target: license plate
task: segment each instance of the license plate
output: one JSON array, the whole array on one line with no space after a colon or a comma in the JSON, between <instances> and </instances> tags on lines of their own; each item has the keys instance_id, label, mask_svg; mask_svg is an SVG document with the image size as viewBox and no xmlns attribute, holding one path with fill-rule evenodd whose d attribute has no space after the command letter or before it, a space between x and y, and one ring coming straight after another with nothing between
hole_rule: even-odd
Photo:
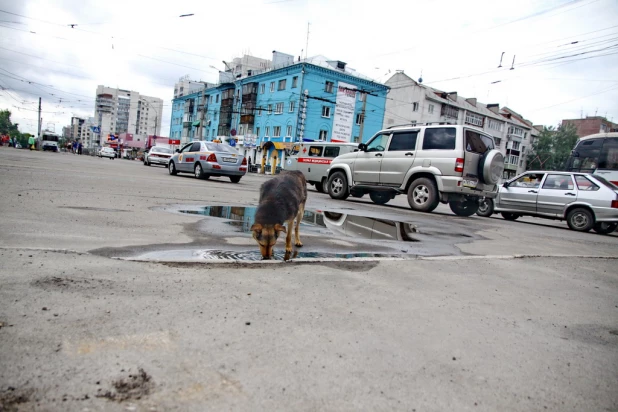
<instances>
[{"instance_id":1,"label":"license plate","mask_svg":"<svg viewBox=\"0 0 618 412\"><path fill-rule=\"evenodd\" d=\"M236 160L237 159L228 157L224 157L221 159L225 162L234 162L235 164Z\"/></svg>"},{"instance_id":2,"label":"license plate","mask_svg":"<svg viewBox=\"0 0 618 412\"><path fill-rule=\"evenodd\" d=\"M476 188L478 181L473 179L463 179L462 185L465 187L472 188Z\"/></svg>"}]
</instances>

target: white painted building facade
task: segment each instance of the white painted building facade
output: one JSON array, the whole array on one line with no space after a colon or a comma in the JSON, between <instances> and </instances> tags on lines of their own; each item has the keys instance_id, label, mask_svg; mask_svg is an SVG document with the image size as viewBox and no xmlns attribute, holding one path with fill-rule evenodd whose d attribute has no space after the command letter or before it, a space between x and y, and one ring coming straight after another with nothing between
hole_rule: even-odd
<instances>
[{"instance_id":1,"label":"white painted building facade","mask_svg":"<svg viewBox=\"0 0 618 412\"><path fill-rule=\"evenodd\" d=\"M160 131L162 118L163 100L155 97L141 95L139 92L101 86L97 86L94 121L101 129L99 142L98 135L93 141L95 146L107 140L108 135L126 133L160 135Z\"/></svg>"},{"instance_id":2,"label":"white painted building facade","mask_svg":"<svg viewBox=\"0 0 618 412\"><path fill-rule=\"evenodd\" d=\"M420 84L402 72L398 72L385 83L390 88L387 97L383 127L386 128L401 124L434 123L469 125L482 129L494 137L496 145L505 156L505 178L511 177L526 170L526 163L525 154L531 148L532 140L538 133L531 123L526 121L518 114L510 110L501 109L498 104L485 104L478 102L476 98L466 98L458 96L457 92L445 92Z\"/></svg>"}]
</instances>

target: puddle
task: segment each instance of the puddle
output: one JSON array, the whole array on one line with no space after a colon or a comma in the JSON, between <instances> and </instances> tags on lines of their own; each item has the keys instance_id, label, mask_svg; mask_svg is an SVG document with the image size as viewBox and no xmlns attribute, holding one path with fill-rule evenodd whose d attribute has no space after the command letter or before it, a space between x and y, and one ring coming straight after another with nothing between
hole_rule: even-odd
<instances>
[{"instance_id":1,"label":"puddle","mask_svg":"<svg viewBox=\"0 0 618 412\"><path fill-rule=\"evenodd\" d=\"M216 261L263 261L262 257L259 251L235 251L214 249L196 250L179 249L181 250L172 250L151 252L129 258L129 260L164 262L193 262ZM285 252L276 251L272 260L307 259L356 259L379 258L383 259L402 258L402 254L372 253L336 253L300 251L296 248L291 255L286 256ZM415 256L408 255L408 259Z\"/></svg>"},{"instance_id":2,"label":"puddle","mask_svg":"<svg viewBox=\"0 0 618 412\"><path fill-rule=\"evenodd\" d=\"M335 212L316 210L306 210L300 226L318 229L327 229L330 233L340 236L358 239L381 240L404 242L416 242L420 240L412 236L418 232L417 227L411 223L372 217L361 216ZM209 206L191 210L180 210L181 213L205 216L229 220L226 223L234 227L240 232L249 233L254 221L257 207L229 206Z\"/></svg>"}]
</instances>

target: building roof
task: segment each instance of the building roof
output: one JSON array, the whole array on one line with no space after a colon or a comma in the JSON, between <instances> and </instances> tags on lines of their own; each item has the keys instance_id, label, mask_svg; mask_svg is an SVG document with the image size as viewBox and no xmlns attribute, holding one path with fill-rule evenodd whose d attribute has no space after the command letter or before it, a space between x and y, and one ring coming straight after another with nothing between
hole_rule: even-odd
<instances>
[{"instance_id":1,"label":"building roof","mask_svg":"<svg viewBox=\"0 0 618 412\"><path fill-rule=\"evenodd\" d=\"M511 109L501 110L497 113L489 109L486 104L477 101L476 98L466 98L457 94L457 92L446 92L417 82L406 74L401 71L392 76L402 75L415 85L424 89L425 94L428 99L458 107L458 108L485 116L500 121L507 121L528 129L532 128L531 124L528 124L517 119L516 117L506 118L509 113L522 117ZM472 105L471 101L476 103ZM441 97L445 95L448 97ZM403 85L400 87L406 87Z\"/></svg>"}]
</instances>

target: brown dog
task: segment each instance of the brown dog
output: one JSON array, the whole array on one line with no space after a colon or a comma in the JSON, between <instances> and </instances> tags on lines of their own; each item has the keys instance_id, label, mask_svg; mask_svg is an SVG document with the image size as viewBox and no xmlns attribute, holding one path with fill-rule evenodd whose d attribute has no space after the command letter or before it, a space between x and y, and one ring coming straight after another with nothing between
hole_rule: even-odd
<instances>
[{"instance_id":1,"label":"brown dog","mask_svg":"<svg viewBox=\"0 0 618 412\"><path fill-rule=\"evenodd\" d=\"M306 180L301 171L285 171L262 184L260 191L259 205L256 212L255 221L251 228L253 232L253 238L258 242L263 259L269 259L273 257L273 248L281 231L287 233L286 240L286 261L292 251L291 237L292 233L292 226L296 219L295 234L295 245L300 248L302 244L299 235L299 226L303 216L307 197ZM287 230L283 225L287 222Z\"/></svg>"}]
</instances>

